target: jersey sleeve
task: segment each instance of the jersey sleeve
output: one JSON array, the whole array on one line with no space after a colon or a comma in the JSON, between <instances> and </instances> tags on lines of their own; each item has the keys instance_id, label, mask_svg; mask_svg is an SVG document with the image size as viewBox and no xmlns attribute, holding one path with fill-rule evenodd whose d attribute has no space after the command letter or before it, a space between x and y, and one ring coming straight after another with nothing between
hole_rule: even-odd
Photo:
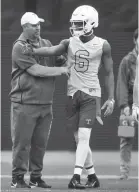
<instances>
[{"instance_id":1,"label":"jersey sleeve","mask_svg":"<svg viewBox=\"0 0 139 192\"><path fill-rule=\"evenodd\" d=\"M23 70L25 70L37 63L35 59L33 57L29 56L23 54L23 51L25 44L21 42L17 42L13 47L12 56L13 63L14 61L18 66L20 68Z\"/></svg>"}]
</instances>

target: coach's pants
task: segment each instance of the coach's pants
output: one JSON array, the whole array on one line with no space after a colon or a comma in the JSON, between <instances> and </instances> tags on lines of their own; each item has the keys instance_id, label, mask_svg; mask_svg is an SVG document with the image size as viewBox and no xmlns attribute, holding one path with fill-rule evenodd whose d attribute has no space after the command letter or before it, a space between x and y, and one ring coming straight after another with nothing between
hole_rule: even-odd
<instances>
[{"instance_id":1,"label":"coach's pants","mask_svg":"<svg viewBox=\"0 0 139 192\"><path fill-rule=\"evenodd\" d=\"M127 138L121 137L120 140L120 170L121 174L126 174L128 176L130 169L131 160L131 156L132 144L133 138Z\"/></svg>"},{"instance_id":2,"label":"coach's pants","mask_svg":"<svg viewBox=\"0 0 139 192\"><path fill-rule=\"evenodd\" d=\"M27 172L28 168L28 166L32 177L39 177L41 176L41 172L43 168L43 159L45 152L50 132L51 125L52 119L52 106L50 105L25 105L16 103L12 103L11 106L11 134L13 146L12 147L13 154L12 165L12 176L14 177L19 175L23 175ZM28 165L29 162L29 167Z\"/></svg>"}]
</instances>

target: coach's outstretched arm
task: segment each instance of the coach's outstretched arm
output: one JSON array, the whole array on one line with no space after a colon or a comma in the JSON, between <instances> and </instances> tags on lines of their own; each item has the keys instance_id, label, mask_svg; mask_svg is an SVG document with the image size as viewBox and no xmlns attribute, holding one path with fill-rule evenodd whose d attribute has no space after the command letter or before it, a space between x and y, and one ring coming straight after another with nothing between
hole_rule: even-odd
<instances>
[{"instance_id":1,"label":"coach's outstretched arm","mask_svg":"<svg viewBox=\"0 0 139 192\"><path fill-rule=\"evenodd\" d=\"M102 109L106 108L107 106L106 112L105 110L104 116L110 115L113 111L115 101L114 100L114 81L113 66L113 62L111 54L111 48L110 44L106 41L105 41L103 46L103 50L102 61L103 61L106 74L105 75L105 84L108 94L108 99L104 104L102 107Z\"/></svg>"},{"instance_id":2,"label":"coach's outstretched arm","mask_svg":"<svg viewBox=\"0 0 139 192\"><path fill-rule=\"evenodd\" d=\"M37 49L32 47L32 45L28 44L27 43L24 47L24 54L27 55L31 55L46 56L58 56L63 54L67 52L67 49L69 44L69 40L67 39L63 40L62 40L59 45L57 45L50 47L45 47L37 48Z\"/></svg>"}]
</instances>

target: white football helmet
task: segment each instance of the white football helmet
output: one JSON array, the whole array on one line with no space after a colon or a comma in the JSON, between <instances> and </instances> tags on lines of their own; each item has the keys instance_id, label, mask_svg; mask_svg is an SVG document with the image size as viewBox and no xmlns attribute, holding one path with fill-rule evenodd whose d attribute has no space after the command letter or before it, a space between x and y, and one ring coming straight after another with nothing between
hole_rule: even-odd
<instances>
[{"instance_id":1,"label":"white football helmet","mask_svg":"<svg viewBox=\"0 0 139 192\"><path fill-rule=\"evenodd\" d=\"M70 31L73 37L74 36L79 36L77 37L84 35L84 37L87 33L92 32L91 35L93 32L93 28L94 28L98 27L99 21L98 22L99 18L98 20L98 14L97 10L93 7L87 5L84 5L77 7L74 11L71 17L70 22L71 24Z\"/></svg>"}]
</instances>

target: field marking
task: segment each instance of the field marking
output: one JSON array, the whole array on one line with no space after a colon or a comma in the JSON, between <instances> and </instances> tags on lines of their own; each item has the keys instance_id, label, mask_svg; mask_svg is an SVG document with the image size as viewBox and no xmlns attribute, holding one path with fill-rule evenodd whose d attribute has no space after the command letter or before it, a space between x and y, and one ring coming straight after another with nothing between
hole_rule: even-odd
<instances>
[{"instance_id":1,"label":"field marking","mask_svg":"<svg viewBox=\"0 0 139 192\"><path fill-rule=\"evenodd\" d=\"M47 179L71 179L72 175L43 175L42 178ZM119 176L115 175L98 175L98 178L101 179L119 179ZM9 175L0 175L0 178L10 178L13 176ZM129 179L139 179L138 176L130 176ZM29 179L29 175L25 175L25 178L28 179ZM88 176L85 175L83 175L82 178L84 179Z\"/></svg>"}]
</instances>

